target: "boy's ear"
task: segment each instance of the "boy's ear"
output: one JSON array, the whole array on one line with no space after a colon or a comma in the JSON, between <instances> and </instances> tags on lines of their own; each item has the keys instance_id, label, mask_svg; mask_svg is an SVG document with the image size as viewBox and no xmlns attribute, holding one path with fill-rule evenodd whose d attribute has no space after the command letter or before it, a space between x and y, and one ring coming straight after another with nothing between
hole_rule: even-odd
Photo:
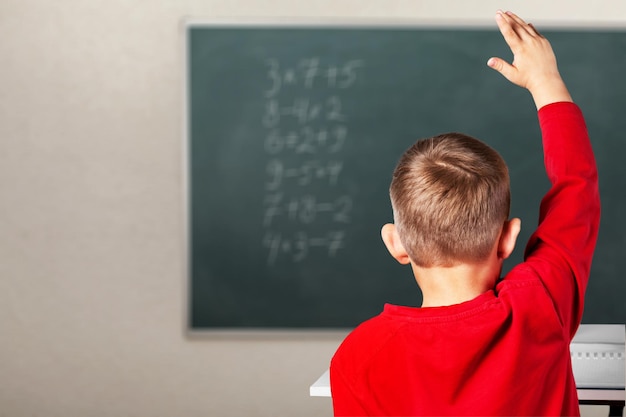
<instances>
[{"instance_id":1,"label":"boy's ear","mask_svg":"<svg viewBox=\"0 0 626 417\"><path fill-rule=\"evenodd\" d=\"M390 223L384 225L381 230L381 236L384 243L392 257L396 259L399 263L404 264L410 264L410 259L402 243L401 242L395 226L395 225Z\"/></svg>"},{"instance_id":2,"label":"boy's ear","mask_svg":"<svg viewBox=\"0 0 626 417\"><path fill-rule=\"evenodd\" d=\"M516 240L518 236L521 229L521 220L518 218L514 218L507 221L505 221L498 245L498 257L501 259L505 259L509 257L515 248Z\"/></svg>"}]
</instances>

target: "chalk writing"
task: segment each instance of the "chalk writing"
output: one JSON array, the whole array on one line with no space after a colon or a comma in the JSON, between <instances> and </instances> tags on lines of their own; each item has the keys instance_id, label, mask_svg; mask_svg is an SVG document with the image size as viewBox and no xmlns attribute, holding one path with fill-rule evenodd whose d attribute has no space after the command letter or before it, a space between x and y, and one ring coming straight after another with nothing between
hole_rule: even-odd
<instances>
[{"instance_id":1,"label":"chalk writing","mask_svg":"<svg viewBox=\"0 0 626 417\"><path fill-rule=\"evenodd\" d=\"M285 167L283 162L277 159L273 159L268 162L266 171L267 175L266 188L268 190L273 191L282 186L285 180L294 180L297 185L303 186L308 185L317 180L322 180L326 182L331 186L336 184L343 167L343 162L338 160L323 161L319 160L314 160L306 161L299 165L291 167Z\"/></svg>"},{"instance_id":2,"label":"chalk writing","mask_svg":"<svg viewBox=\"0 0 626 417\"><path fill-rule=\"evenodd\" d=\"M287 65L276 58L270 58L265 61L267 84L263 92L265 100L259 123L267 130L263 139L263 150L268 158L264 174L264 192L262 225L265 231L262 244L267 252L267 262L269 266L283 261L302 262L314 253L334 257L344 247L347 237L345 226L352 220L353 198L340 184L345 165L341 154L349 141L349 107L342 99L342 92L358 85L359 74L365 65L359 58L341 62L324 62L318 57L304 57Z\"/></svg>"},{"instance_id":3,"label":"chalk writing","mask_svg":"<svg viewBox=\"0 0 626 417\"><path fill-rule=\"evenodd\" d=\"M291 102L283 105L276 99L272 99L267 102L265 108L265 112L262 121L265 127L270 128L278 126L283 119L290 117L301 125L320 120L327 121L337 121L342 122L346 121L346 116L343 111L343 107L340 97L336 96L332 96L321 102L316 102L306 98L296 98Z\"/></svg>"},{"instance_id":4,"label":"chalk writing","mask_svg":"<svg viewBox=\"0 0 626 417\"><path fill-rule=\"evenodd\" d=\"M277 154L287 150L292 151L297 154L314 154L319 152L336 153L342 150L348 134L348 128L344 125L338 125L329 129L325 128L315 129L309 126L306 126L297 130L290 130L284 134L278 129L274 129L269 132L264 143L264 149L269 154Z\"/></svg>"},{"instance_id":5,"label":"chalk writing","mask_svg":"<svg viewBox=\"0 0 626 417\"><path fill-rule=\"evenodd\" d=\"M290 221L297 221L303 223L311 223L315 221L319 215L327 215L329 220L338 223L349 223L352 206L352 197L348 195L342 195L332 200L318 201L317 197L313 195L305 195L297 197L285 198L283 193L267 194L264 203L265 208L264 213L263 226L270 226L276 217L283 216Z\"/></svg>"},{"instance_id":6,"label":"chalk writing","mask_svg":"<svg viewBox=\"0 0 626 417\"><path fill-rule=\"evenodd\" d=\"M364 64L362 60L350 60L340 65L331 64L325 65L320 64L320 59L316 57L302 59L295 67L286 68L282 68L280 63L277 59L271 58L266 61L267 69L267 77L269 86L265 91L265 96L269 98L277 96L285 87L300 85L309 90L319 86L331 88L346 89L352 87L357 80L357 73Z\"/></svg>"},{"instance_id":7,"label":"chalk writing","mask_svg":"<svg viewBox=\"0 0 626 417\"><path fill-rule=\"evenodd\" d=\"M266 233L263 240L263 244L268 250L268 264L273 266L280 254L287 254L295 262L301 262L306 258L310 250L320 249L326 252L329 257L334 257L340 249L344 248L345 231L341 230L327 232L325 235L314 236L310 236L304 231L298 232L291 236L283 236L281 233L271 232Z\"/></svg>"}]
</instances>

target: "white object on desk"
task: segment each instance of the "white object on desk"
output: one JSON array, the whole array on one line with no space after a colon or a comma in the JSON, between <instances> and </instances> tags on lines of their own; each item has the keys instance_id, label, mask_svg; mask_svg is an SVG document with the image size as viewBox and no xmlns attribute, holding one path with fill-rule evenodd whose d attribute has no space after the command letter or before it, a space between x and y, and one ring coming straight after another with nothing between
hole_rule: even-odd
<instances>
[{"instance_id":1,"label":"white object on desk","mask_svg":"<svg viewBox=\"0 0 626 417\"><path fill-rule=\"evenodd\" d=\"M570 346L574 376L580 401L625 401L625 325L581 325ZM331 397L329 370L327 369L310 388L310 396Z\"/></svg>"},{"instance_id":2,"label":"white object on desk","mask_svg":"<svg viewBox=\"0 0 626 417\"><path fill-rule=\"evenodd\" d=\"M570 352L577 389L619 389L624 390L626 377L625 336L624 325L581 325L570 346Z\"/></svg>"},{"instance_id":3,"label":"white object on desk","mask_svg":"<svg viewBox=\"0 0 626 417\"><path fill-rule=\"evenodd\" d=\"M310 386L310 396L314 396L329 397L331 396L330 383L330 379L329 370L326 370L318 379L314 384Z\"/></svg>"}]
</instances>

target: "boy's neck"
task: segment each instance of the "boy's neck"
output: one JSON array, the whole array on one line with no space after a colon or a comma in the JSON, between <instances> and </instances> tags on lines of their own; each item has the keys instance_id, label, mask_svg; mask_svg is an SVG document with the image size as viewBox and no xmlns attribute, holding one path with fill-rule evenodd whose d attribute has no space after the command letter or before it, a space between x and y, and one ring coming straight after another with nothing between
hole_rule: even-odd
<instances>
[{"instance_id":1,"label":"boy's neck","mask_svg":"<svg viewBox=\"0 0 626 417\"><path fill-rule=\"evenodd\" d=\"M454 305L469 301L494 288L501 270L501 262L485 262L474 264L461 264L451 267L439 267L423 268L412 264L414 275L423 295L422 307L433 307Z\"/></svg>"}]
</instances>

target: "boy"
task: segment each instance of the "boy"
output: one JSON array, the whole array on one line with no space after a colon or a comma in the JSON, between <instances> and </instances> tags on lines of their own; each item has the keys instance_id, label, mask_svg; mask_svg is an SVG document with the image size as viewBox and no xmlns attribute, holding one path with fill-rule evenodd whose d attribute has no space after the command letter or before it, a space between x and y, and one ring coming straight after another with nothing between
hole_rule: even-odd
<instances>
[{"instance_id":1,"label":"boy","mask_svg":"<svg viewBox=\"0 0 626 417\"><path fill-rule=\"evenodd\" d=\"M330 363L331 388L335 415L580 415L568 347L581 319L584 295L599 224L600 208L596 166L582 114L571 98L559 74L551 46L543 36L513 13L498 11L495 20L514 57L512 65L493 57L487 63L514 84L528 89L536 105L543 138L545 167L552 186L542 201L538 228L528 242L524 261L500 280L502 263L513 251L521 220L509 219L509 182L507 168L499 155L481 142L461 134L448 134L418 142L404 153L395 170L390 190L395 223L382 227L382 238L391 255L402 264L410 264L424 297L421 309L386 304L382 313L357 327L344 341Z\"/></svg>"}]
</instances>

